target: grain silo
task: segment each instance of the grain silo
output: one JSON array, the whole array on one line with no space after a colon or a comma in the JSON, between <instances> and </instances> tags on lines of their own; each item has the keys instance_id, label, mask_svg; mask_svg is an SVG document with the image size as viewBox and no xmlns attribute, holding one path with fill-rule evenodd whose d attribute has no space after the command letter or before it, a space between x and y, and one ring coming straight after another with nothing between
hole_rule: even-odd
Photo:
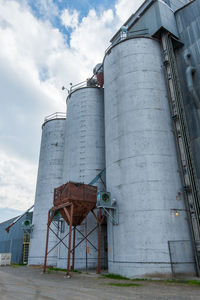
<instances>
[{"instance_id":1,"label":"grain silo","mask_svg":"<svg viewBox=\"0 0 200 300\"><path fill-rule=\"evenodd\" d=\"M36 191L33 219L33 230L31 238L31 242L29 256L29 265L43 265L44 261L45 247L48 211L53 205L53 196L54 188L62 184L63 164L64 147L65 125L66 119L64 113L56 113L46 118L42 128L42 135L40 153ZM56 265L57 260L57 253L56 249L48 254L48 265ZM49 239L49 250L53 247L57 241L55 235L51 233ZM54 228L55 232L56 228Z\"/></svg>"},{"instance_id":2,"label":"grain silo","mask_svg":"<svg viewBox=\"0 0 200 300\"><path fill-rule=\"evenodd\" d=\"M109 272L132 277L137 276L165 274L171 274L171 266L170 255L175 253L169 253L170 241L188 241L187 246L177 243L181 248L174 247L172 252L179 251L178 273L194 273L194 265L190 234L179 169L170 113L160 43L156 40L149 37L140 37L130 37L114 44L106 54L104 62L104 70L105 128L106 164L106 177L107 189L116 200L119 210L119 225L111 225L108 221L108 245L109 253L108 260Z\"/></svg>"},{"instance_id":3,"label":"grain silo","mask_svg":"<svg viewBox=\"0 0 200 300\"><path fill-rule=\"evenodd\" d=\"M104 127L104 96L102 87L88 86L80 87L76 86L74 90L71 91L67 99L67 115L65 137L65 149L64 160L63 183L70 181L79 182L87 184L91 182L105 167L105 162ZM75 257L75 268L93 268L97 266L97 250L92 246L94 245L97 249L97 229L88 238L91 242L86 245L85 241L81 243L79 247L77 247ZM76 239L76 244L96 225L96 221L93 215L89 214L86 220L83 221L82 225L77 228L80 232L77 232ZM66 267L66 248L62 245L60 245L60 249L58 263L58 267ZM97 185L100 191L105 190L103 182L99 181L94 185ZM104 264L104 259L102 256L102 264ZM106 231L104 228L103 232L105 235Z\"/></svg>"}]
</instances>

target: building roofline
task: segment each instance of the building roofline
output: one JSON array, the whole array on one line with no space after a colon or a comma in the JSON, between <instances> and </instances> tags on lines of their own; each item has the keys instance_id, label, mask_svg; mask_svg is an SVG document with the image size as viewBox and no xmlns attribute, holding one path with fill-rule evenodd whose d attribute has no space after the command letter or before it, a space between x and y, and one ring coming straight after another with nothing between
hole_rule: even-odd
<instances>
[{"instance_id":1,"label":"building roofline","mask_svg":"<svg viewBox=\"0 0 200 300\"><path fill-rule=\"evenodd\" d=\"M197 0L190 0L190 2L189 2L183 6L178 9L174 12L175 14L186 7L195 2Z\"/></svg>"},{"instance_id":2,"label":"building roofline","mask_svg":"<svg viewBox=\"0 0 200 300\"><path fill-rule=\"evenodd\" d=\"M128 28L129 29L140 17L153 3L157 1L158 0L146 0L136 11L136 12L131 15L128 19L122 26L127 26L129 24ZM111 39L110 42L112 43L120 32L121 31L121 27ZM133 19L131 23L129 25L130 20Z\"/></svg>"}]
</instances>

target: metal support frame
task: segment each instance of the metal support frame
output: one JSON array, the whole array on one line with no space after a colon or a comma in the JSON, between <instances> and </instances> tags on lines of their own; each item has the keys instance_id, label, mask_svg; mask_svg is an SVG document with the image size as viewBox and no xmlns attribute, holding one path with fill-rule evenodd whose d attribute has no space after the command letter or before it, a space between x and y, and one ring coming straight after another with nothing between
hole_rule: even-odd
<instances>
[{"instance_id":1,"label":"metal support frame","mask_svg":"<svg viewBox=\"0 0 200 300\"><path fill-rule=\"evenodd\" d=\"M118 207L108 206L98 206L99 210L101 207L107 215L111 218L113 226L114 225L118 225L119 223L119 212ZM110 210L115 213L115 216L114 216L107 210Z\"/></svg>"},{"instance_id":2,"label":"metal support frame","mask_svg":"<svg viewBox=\"0 0 200 300\"><path fill-rule=\"evenodd\" d=\"M68 217L70 223L69 226L69 239L68 244L69 242L68 251L68 256L67 271L66 275L69 276L70 266L70 262L71 246L71 237L72 229L73 217L73 213L74 205L72 204L71 206L70 215L68 215L68 212L66 208L64 208L64 210L66 214Z\"/></svg>"},{"instance_id":3,"label":"metal support frame","mask_svg":"<svg viewBox=\"0 0 200 300\"><path fill-rule=\"evenodd\" d=\"M87 228L85 231L85 236L75 225L73 228L73 217L74 207L73 203L65 203L67 204L56 207L51 208L48 213L47 231L46 240L46 244L44 264L43 272L45 273L47 268L47 257L50 252L54 249L61 243L66 247L68 251L67 264L67 269L66 276L69 276L70 268L70 264L71 252L72 254L72 261L71 270L74 270L75 260L75 250L85 239L86 243L86 253L87 251L87 242L98 252L98 259L97 274L100 274L101 270L100 256L101 254L101 225L106 215L105 212L102 214L101 208L98 208L98 214L92 209L91 211L97 221L97 225L87 233ZM56 212L63 208L68 220L69 224L69 233L67 234L61 239L58 235L50 226L53 222L54 217ZM49 235L50 230L59 240L57 244L52 248L48 251ZM93 244L88 238L98 227L98 249ZM83 236L82 240L75 244L76 235L76 231L80 233ZM68 236L69 236L68 242L68 246L62 241ZM72 230L73 232L73 245L72 242ZM86 257L86 268L87 266L87 255ZM70 207L70 212L66 209ZM87 227L87 221L86 216L86 225ZM71 246L72 243L72 248Z\"/></svg>"},{"instance_id":4,"label":"metal support frame","mask_svg":"<svg viewBox=\"0 0 200 300\"><path fill-rule=\"evenodd\" d=\"M98 215L93 211L95 210L91 210L91 211L95 218L97 222L98 226L98 259L97 274L100 274L101 270L100 255L101 257L101 225L106 215L105 216L105 212L102 216L101 208L99 208L98 211Z\"/></svg>"}]
</instances>

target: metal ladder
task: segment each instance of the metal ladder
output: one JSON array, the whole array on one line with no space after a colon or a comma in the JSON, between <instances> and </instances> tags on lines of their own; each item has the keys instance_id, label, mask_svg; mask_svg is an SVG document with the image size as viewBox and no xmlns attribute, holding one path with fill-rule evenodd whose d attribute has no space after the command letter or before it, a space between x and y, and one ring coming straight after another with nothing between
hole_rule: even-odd
<instances>
[{"instance_id":1,"label":"metal ladder","mask_svg":"<svg viewBox=\"0 0 200 300\"><path fill-rule=\"evenodd\" d=\"M181 168L181 174L183 185L185 197L186 208L188 216L192 237L193 246L196 265L197 271L197 275L200 276L200 213L199 190L198 183L190 146L190 142L186 119L184 111L183 103L179 79L171 36L168 32L164 31L161 36L161 40L164 56L164 65L165 65L170 97L169 99L172 117L177 148L178 155Z\"/></svg>"}]
</instances>

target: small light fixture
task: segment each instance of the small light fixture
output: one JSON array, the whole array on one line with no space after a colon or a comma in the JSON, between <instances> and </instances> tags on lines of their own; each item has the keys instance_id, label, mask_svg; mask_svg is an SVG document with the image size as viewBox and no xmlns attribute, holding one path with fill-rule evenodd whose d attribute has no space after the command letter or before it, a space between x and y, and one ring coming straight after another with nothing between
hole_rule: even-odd
<instances>
[{"instance_id":1,"label":"small light fixture","mask_svg":"<svg viewBox=\"0 0 200 300\"><path fill-rule=\"evenodd\" d=\"M177 210L175 213L175 216L179 216L179 212Z\"/></svg>"}]
</instances>

